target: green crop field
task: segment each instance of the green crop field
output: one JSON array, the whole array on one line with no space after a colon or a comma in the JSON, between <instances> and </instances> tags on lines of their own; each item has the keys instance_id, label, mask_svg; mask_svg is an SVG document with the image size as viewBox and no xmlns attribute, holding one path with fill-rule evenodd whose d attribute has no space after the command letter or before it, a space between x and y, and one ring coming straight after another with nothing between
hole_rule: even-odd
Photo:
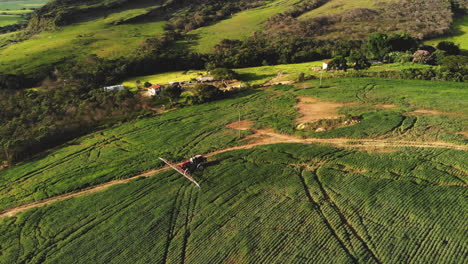
<instances>
[{"instance_id":1,"label":"green crop field","mask_svg":"<svg viewBox=\"0 0 468 264\"><path fill-rule=\"evenodd\" d=\"M241 40L246 38L255 32L262 29L262 22L263 22L270 17L285 10L298 0L275 0L265 6L244 11L234 15L230 18L219 22L213 25L197 29L191 32L189 36L195 40L191 41L187 44L191 46L198 52L207 53L211 52L214 46L224 39L237 39Z\"/></svg>"},{"instance_id":2,"label":"green crop field","mask_svg":"<svg viewBox=\"0 0 468 264\"><path fill-rule=\"evenodd\" d=\"M451 36L446 38L434 39L426 42L429 44L434 45L436 45L441 41L451 41L461 46L459 47L465 50L468 50L468 16L464 16L461 18L459 18L454 21L454 31L453 36Z\"/></svg>"},{"instance_id":3,"label":"green crop field","mask_svg":"<svg viewBox=\"0 0 468 264\"><path fill-rule=\"evenodd\" d=\"M185 107L149 118L133 121L77 139L14 167L0 171L0 210L77 191L116 179L128 178L163 165L158 157L179 161L195 154L205 154L231 147L251 143L253 130L237 131L224 126L241 118L253 121L256 129L273 129L279 136L289 134L305 138L365 139L383 143L393 141L399 143L391 148L361 147L352 141L345 147L303 144L274 144L267 140L260 146L223 152L210 157L210 164L204 172L195 172L194 177L202 184L200 190L174 171L167 170L149 178L142 177L97 193L85 195L20 213L14 217L0 218L0 263L144 263L175 262L198 263L292 263L463 263L468 253L466 226L468 222L467 200L468 172L466 151L443 146L409 147L406 142L452 142L464 147L468 142L466 135L468 104L468 91L463 83L391 80L366 78L326 79L320 88L317 79L291 86L281 85L242 92L231 98L196 106ZM360 123L323 132L300 131L295 129L300 114L296 108L298 98L304 96L343 104L336 112L345 115L362 115ZM418 115L412 113L422 109L433 111L431 115Z\"/></svg>"},{"instance_id":4,"label":"green crop field","mask_svg":"<svg viewBox=\"0 0 468 264\"><path fill-rule=\"evenodd\" d=\"M124 185L117 186L103 192L69 200L26 212L15 218L0 219L0 244L2 248L1 263L265 263L463 263L468 253L466 226L468 222L468 204L466 199L467 157L463 151L443 150L404 149L391 153L369 153L329 147L298 144L280 144L224 153L213 157L214 163L203 172L196 175L203 187L199 189L172 171L162 173Z\"/></svg>"},{"instance_id":5,"label":"green crop field","mask_svg":"<svg viewBox=\"0 0 468 264\"><path fill-rule=\"evenodd\" d=\"M147 119L135 121L78 139L35 159L7 170L0 171L0 210L16 205L48 198L105 182L114 179L127 178L153 168L159 168L162 164L157 158L163 156L176 161L198 153L209 153L215 150L245 143L238 140L238 133L223 126L238 119L239 111L243 119L255 121L258 128L272 128L280 132L318 138L363 138L408 140L415 141L443 141L467 144L467 139L459 133L464 132L468 126L468 120L462 116L468 113L468 92L461 83L417 81L405 81L370 79L331 79L323 81L324 88L318 88L318 80L297 85L301 87L276 86L265 91L259 90L243 93L234 98L197 106L187 107ZM355 103L338 109L339 113L345 115L362 115L363 120L356 125L334 129L324 132L297 131L295 118L300 116L295 106L298 96L311 96L325 100ZM441 112L435 115L412 115L411 112L419 109L428 109ZM379 104L395 104L393 109L379 108ZM248 135L249 131L243 131L242 136Z\"/></svg>"},{"instance_id":6,"label":"green crop field","mask_svg":"<svg viewBox=\"0 0 468 264\"><path fill-rule=\"evenodd\" d=\"M0 71L8 73L31 72L61 61L90 54L95 54L101 57L108 58L112 58L124 56L131 56L132 52L137 49L144 39L154 37L163 32L164 21L153 22L138 24L128 24L114 25L113 23L133 15L137 15L146 11L141 9L133 9L111 15L88 22L79 23L64 27L55 32L44 32L28 40L4 48L0 48Z\"/></svg>"}]
</instances>

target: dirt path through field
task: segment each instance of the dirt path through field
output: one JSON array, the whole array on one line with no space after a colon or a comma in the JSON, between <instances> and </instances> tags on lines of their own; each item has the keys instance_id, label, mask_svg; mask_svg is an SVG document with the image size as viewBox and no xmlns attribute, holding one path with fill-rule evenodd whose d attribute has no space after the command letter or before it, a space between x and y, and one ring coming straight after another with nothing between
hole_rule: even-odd
<instances>
[{"instance_id":1,"label":"dirt path through field","mask_svg":"<svg viewBox=\"0 0 468 264\"><path fill-rule=\"evenodd\" d=\"M468 145L459 145L451 143L441 142L427 142L405 141L386 140L376 139L357 139L335 138L330 139L310 138L304 139L289 135L279 134L271 130L256 130L254 134L250 135L246 139L247 144L228 148L217 151L204 155L210 157L218 154L241 149L250 149L257 146L282 143L324 144L328 144L341 147L358 148L374 147L383 148L407 147L424 148L444 148L468 151ZM45 206L60 201L75 197L98 192L106 189L112 186L127 183L137 178L144 177L151 177L158 173L170 169L166 166L161 168L144 172L144 173L126 179L116 180L91 188L81 191L62 195L41 201L23 205L5 210L0 213L0 218L11 217L19 213L30 209Z\"/></svg>"}]
</instances>

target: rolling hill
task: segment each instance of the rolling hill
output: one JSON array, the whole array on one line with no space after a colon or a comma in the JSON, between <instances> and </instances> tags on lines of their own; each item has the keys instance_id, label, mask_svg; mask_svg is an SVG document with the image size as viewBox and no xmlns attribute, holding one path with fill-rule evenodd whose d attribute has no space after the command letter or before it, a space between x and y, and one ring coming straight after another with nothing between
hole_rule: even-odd
<instances>
[{"instance_id":1,"label":"rolling hill","mask_svg":"<svg viewBox=\"0 0 468 264\"><path fill-rule=\"evenodd\" d=\"M128 58L134 56L135 52L145 40L161 36L168 21L181 15L185 17L190 16L190 8L200 8L204 6L204 1L200 2L200 7L195 3L191 5L183 1L170 2L141 0L136 2L126 1L109 1L102 2L89 1L84 4L72 1L61 5L55 5L53 1L38 11L39 20L28 27L35 30L39 27L50 24L49 17L53 17L58 26L51 30L44 32L36 32L26 37L20 33L16 34L0 34L0 72L12 74L24 73L31 74L38 72L50 71L53 66L76 60L90 54L95 54L102 58L113 59L120 57ZM297 0L276 0L264 2L261 6L245 9L216 21L204 24L200 27L189 31L184 40L180 40L177 46L203 53L210 53L215 45L224 39L238 39L243 40L251 36L256 32L261 32L265 30L265 21L278 14L294 8L304 2ZM304 21L313 20L324 15L330 16L365 8L379 8L386 2L391 3L395 1L380 2L376 6L373 1L344 1L332 0L298 17L298 21ZM350 37L365 38L372 30L356 22L340 23L325 27L323 34L315 33L321 39L333 39L347 37L341 33L345 27ZM463 38L462 28L457 34L458 38ZM382 28L384 32L390 29Z\"/></svg>"}]
</instances>

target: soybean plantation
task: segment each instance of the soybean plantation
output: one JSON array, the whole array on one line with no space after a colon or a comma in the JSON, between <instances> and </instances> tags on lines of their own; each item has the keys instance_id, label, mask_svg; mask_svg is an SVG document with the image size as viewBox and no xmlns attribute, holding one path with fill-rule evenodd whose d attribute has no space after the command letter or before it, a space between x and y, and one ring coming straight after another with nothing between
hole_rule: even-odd
<instances>
[{"instance_id":1,"label":"soybean plantation","mask_svg":"<svg viewBox=\"0 0 468 264\"><path fill-rule=\"evenodd\" d=\"M10 169L0 171L0 211L14 206L44 199L94 186L112 180L132 177L148 170L162 167L159 157L177 161L196 154L205 154L229 147L248 143L248 135L256 131L247 130L240 133L224 126L241 118L255 122L253 129L272 129L277 132L304 137L365 139L451 142L457 144L467 144L466 129L468 120L462 116L467 112L467 91L460 83L366 79L338 79L326 81L321 89L317 80L303 83L296 86L275 86L241 93L232 98L196 106L187 107L156 116L123 124L117 127L101 131L70 142ZM362 120L357 124L321 132L297 130L297 120L301 115L296 106L299 96L307 96L326 101L350 103L337 109L337 114L344 116L362 115ZM431 115L416 112L421 109L430 111ZM385 108L380 105L385 103L391 104L392 108Z\"/></svg>"},{"instance_id":2,"label":"soybean plantation","mask_svg":"<svg viewBox=\"0 0 468 264\"><path fill-rule=\"evenodd\" d=\"M100 193L64 201L49 206L28 211L15 218L0 219L0 262L5 263L273 263L461 263L467 260L468 251L466 227L468 223L467 178L467 152L442 149L400 149L390 153L370 153L332 147L297 144L278 144L223 153L213 157L211 164L204 172L195 175L202 185L201 190L171 170L124 185L117 186Z\"/></svg>"}]
</instances>

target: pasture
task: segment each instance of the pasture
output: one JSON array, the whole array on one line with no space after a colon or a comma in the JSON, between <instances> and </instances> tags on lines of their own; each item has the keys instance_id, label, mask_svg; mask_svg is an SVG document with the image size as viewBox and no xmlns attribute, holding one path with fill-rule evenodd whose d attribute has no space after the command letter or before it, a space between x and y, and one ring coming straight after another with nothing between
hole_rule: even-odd
<instances>
[{"instance_id":1,"label":"pasture","mask_svg":"<svg viewBox=\"0 0 468 264\"><path fill-rule=\"evenodd\" d=\"M281 82L296 81L299 75L303 73L307 76L312 76L318 79L321 75L325 78L333 77L338 73L326 71L322 72L317 72L311 71L312 67L321 67L324 60L319 61L291 64L285 64L265 66L254 67L234 69L239 75L239 80L248 85L260 85L268 82L272 80L275 82ZM190 70L185 72L181 71L176 72L162 73L153 75L133 77L125 80L122 84L131 89L136 90L136 82L139 81L143 83L147 81L156 84L168 84L169 82L184 81L188 81L199 76L201 74L206 74L205 71ZM406 69L420 69L429 68L432 66L413 63L392 63L388 64L375 65L366 70L360 70L361 73L367 73L389 71L400 71ZM347 71L352 74L356 70L350 69ZM339 73L338 74L345 75L348 73Z\"/></svg>"},{"instance_id":2,"label":"pasture","mask_svg":"<svg viewBox=\"0 0 468 264\"><path fill-rule=\"evenodd\" d=\"M439 149L402 149L389 153L369 153L324 146L296 144L279 144L223 153L213 157L213 164L202 173L195 174L203 186L199 189L174 172L168 171L94 194L60 202L49 206L28 211L15 218L0 219L1 263L84 263L345 263L463 263L468 253L466 228L468 216L467 189L467 152Z\"/></svg>"},{"instance_id":3,"label":"pasture","mask_svg":"<svg viewBox=\"0 0 468 264\"><path fill-rule=\"evenodd\" d=\"M23 9L38 8L42 6L48 2L48 0L0 0L0 13L4 10L18 10Z\"/></svg>"},{"instance_id":4,"label":"pasture","mask_svg":"<svg viewBox=\"0 0 468 264\"><path fill-rule=\"evenodd\" d=\"M246 38L255 32L262 29L262 23L270 17L285 10L290 6L297 2L297 0L275 0L265 6L264 6L243 11L233 15L232 17L221 21L212 25L204 27L191 31L189 35L193 40L185 43L198 52L203 53L210 53L215 45L224 39L236 39L241 40Z\"/></svg>"},{"instance_id":5,"label":"pasture","mask_svg":"<svg viewBox=\"0 0 468 264\"><path fill-rule=\"evenodd\" d=\"M26 21L20 16L18 15L6 15L0 14L0 27L15 24Z\"/></svg>"},{"instance_id":6,"label":"pasture","mask_svg":"<svg viewBox=\"0 0 468 264\"><path fill-rule=\"evenodd\" d=\"M334 79L326 80L321 89L317 80L306 82L295 86L275 86L242 93L232 98L196 106L186 107L150 118L135 121L85 136L10 169L0 171L0 210L17 205L41 200L93 186L116 179L128 178L142 172L163 166L158 157L178 161L195 154L212 152L217 150L248 143L247 136L254 131L242 131L240 139L237 132L224 126L238 120L239 111L242 119L255 121L255 129L270 128L278 132L305 137L395 140L418 141L441 141L466 144L468 139L464 135L468 122L464 117L467 113L468 92L461 83L364 79ZM362 116L362 120L357 124L321 132L297 130L297 119L300 115L296 106L298 96L310 96L325 101L345 102L350 104L337 109L338 114L345 116ZM415 113L415 110L436 111L431 114ZM393 104L392 108L383 108L381 104Z\"/></svg>"},{"instance_id":7,"label":"pasture","mask_svg":"<svg viewBox=\"0 0 468 264\"><path fill-rule=\"evenodd\" d=\"M131 56L141 43L145 39L157 36L163 32L164 21L157 21L139 24L123 24L115 25L114 23L145 11L139 8L114 13L105 17L98 18L95 20L70 25L53 32L44 32L37 35L30 39L0 49L0 71L7 73L32 72L58 62L73 58L79 58L92 53L104 58L114 58L124 56Z\"/></svg>"}]
</instances>

